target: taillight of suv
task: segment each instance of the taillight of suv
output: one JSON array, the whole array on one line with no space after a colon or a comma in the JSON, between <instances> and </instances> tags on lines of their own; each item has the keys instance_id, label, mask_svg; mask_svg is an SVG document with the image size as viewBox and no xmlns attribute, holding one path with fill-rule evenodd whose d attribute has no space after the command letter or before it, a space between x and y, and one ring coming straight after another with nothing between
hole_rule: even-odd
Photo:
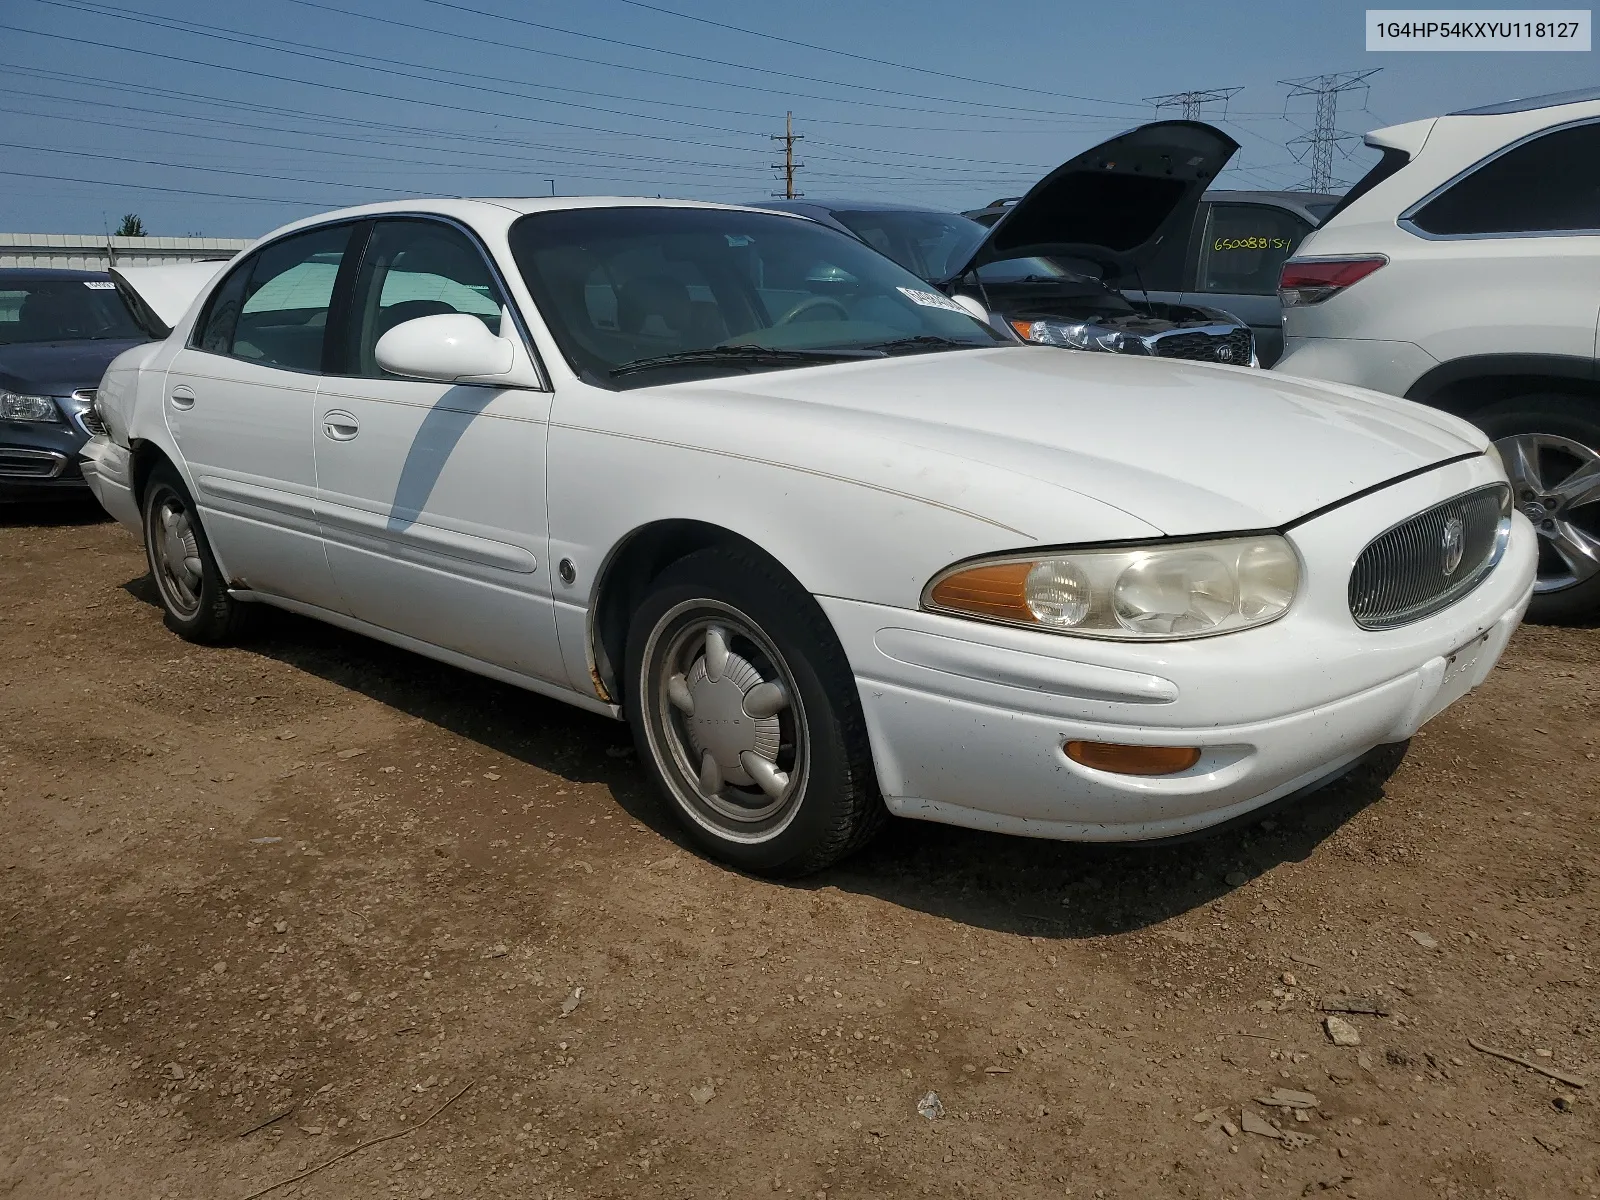
<instances>
[{"instance_id":1,"label":"taillight of suv","mask_svg":"<svg viewBox=\"0 0 1600 1200\"><path fill-rule=\"evenodd\" d=\"M1281 304L1286 308L1315 305L1323 302L1383 267L1388 261L1387 257L1379 255L1318 259L1290 260L1283 263L1278 287Z\"/></svg>"}]
</instances>

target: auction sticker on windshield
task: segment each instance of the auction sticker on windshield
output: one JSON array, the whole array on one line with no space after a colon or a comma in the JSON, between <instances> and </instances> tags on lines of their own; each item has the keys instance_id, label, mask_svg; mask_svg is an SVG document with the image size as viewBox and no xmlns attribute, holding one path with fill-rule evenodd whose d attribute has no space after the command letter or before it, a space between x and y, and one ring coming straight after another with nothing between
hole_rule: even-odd
<instances>
[{"instance_id":1,"label":"auction sticker on windshield","mask_svg":"<svg viewBox=\"0 0 1600 1200\"><path fill-rule=\"evenodd\" d=\"M1366 49L1370 51L1590 51L1591 10L1366 10Z\"/></svg>"},{"instance_id":2,"label":"auction sticker on windshield","mask_svg":"<svg viewBox=\"0 0 1600 1200\"><path fill-rule=\"evenodd\" d=\"M921 306L940 309L970 315L965 308L940 293L898 285L897 290L913 302Z\"/></svg>"}]
</instances>

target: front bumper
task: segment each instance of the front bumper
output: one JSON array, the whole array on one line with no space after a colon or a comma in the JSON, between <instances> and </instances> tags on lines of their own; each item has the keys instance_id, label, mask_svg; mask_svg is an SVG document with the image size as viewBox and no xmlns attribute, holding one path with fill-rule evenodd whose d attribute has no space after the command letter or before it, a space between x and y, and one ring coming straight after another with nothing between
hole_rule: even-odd
<instances>
[{"instance_id":1,"label":"front bumper","mask_svg":"<svg viewBox=\"0 0 1600 1200\"><path fill-rule=\"evenodd\" d=\"M0 420L0 501L25 501L80 498L85 496L84 480L80 472L78 458L87 435L72 422L28 422Z\"/></svg>"},{"instance_id":2,"label":"front bumper","mask_svg":"<svg viewBox=\"0 0 1600 1200\"><path fill-rule=\"evenodd\" d=\"M142 518L134 482L132 453L106 437L98 436L89 440L83 448L81 466L83 480L107 513L138 536L142 536Z\"/></svg>"},{"instance_id":3,"label":"front bumper","mask_svg":"<svg viewBox=\"0 0 1600 1200\"><path fill-rule=\"evenodd\" d=\"M1375 746L1400 741L1482 681L1501 655L1532 594L1537 535L1519 515L1500 563L1477 589L1438 614L1400 629L1369 633L1353 625L1344 594L1350 565L1364 544L1395 520L1495 477L1481 459L1407 481L1327 513L1290 532L1307 565L1300 598L1287 617L1261 629L1188 642L1136 644L1071 638L832 598L821 598L856 672L882 792L892 812L980 829L1069 840L1128 841L1176 837L1220 824L1341 773ZM1170 776L1135 777L1094 770L1067 759L1062 744L1072 739L1131 744L1200 746L1203 755L1193 768Z\"/></svg>"}]
</instances>

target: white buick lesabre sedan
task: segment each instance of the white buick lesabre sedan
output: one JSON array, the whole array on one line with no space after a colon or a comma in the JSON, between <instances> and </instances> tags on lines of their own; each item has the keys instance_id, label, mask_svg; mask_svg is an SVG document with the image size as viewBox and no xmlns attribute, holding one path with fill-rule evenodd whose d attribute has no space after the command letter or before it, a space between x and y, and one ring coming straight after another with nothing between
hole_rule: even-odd
<instances>
[{"instance_id":1,"label":"white buick lesabre sedan","mask_svg":"<svg viewBox=\"0 0 1600 1200\"><path fill-rule=\"evenodd\" d=\"M197 642L226 640L254 602L275 604L631 723L642 761L697 844L741 869L790 874L816 869L862 844L888 813L1061 840L1146 840L1193 833L1334 778L1379 744L1399 742L1486 676L1521 617L1534 579L1535 539L1484 436L1461 420L1388 397L1229 367L1080 354L1018 344L865 245L798 216L659 200L495 200L386 204L331 213L277 230L216 275L163 342L124 353L104 379L85 473L107 510L142 535L171 629Z\"/></svg>"}]
</instances>

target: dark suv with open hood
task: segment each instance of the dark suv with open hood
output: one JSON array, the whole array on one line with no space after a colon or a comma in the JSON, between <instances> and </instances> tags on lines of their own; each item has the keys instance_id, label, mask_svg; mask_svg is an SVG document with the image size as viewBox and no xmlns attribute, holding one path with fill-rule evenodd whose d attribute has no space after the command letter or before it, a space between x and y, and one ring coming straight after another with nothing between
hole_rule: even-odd
<instances>
[{"instance_id":1,"label":"dark suv with open hood","mask_svg":"<svg viewBox=\"0 0 1600 1200\"><path fill-rule=\"evenodd\" d=\"M92 405L96 389L107 366L120 352L165 334L166 330L139 300L105 273L75 270L0 268L0 502L89 496L78 466L78 453L89 436L100 431Z\"/></svg>"},{"instance_id":2,"label":"dark suv with open hood","mask_svg":"<svg viewBox=\"0 0 1600 1200\"><path fill-rule=\"evenodd\" d=\"M799 213L849 232L951 294L972 297L1024 340L1070 348L1255 366L1254 338L1249 326L1221 309L1152 298L1143 289L1143 274L1172 253L1181 255L1201 195L1239 147L1225 132L1196 121L1166 121L1142 126L1082 153L1047 175L989 228L960 215L900 205L843 202L775 201L762 206Z\"/></svg>"}]
</instances>

